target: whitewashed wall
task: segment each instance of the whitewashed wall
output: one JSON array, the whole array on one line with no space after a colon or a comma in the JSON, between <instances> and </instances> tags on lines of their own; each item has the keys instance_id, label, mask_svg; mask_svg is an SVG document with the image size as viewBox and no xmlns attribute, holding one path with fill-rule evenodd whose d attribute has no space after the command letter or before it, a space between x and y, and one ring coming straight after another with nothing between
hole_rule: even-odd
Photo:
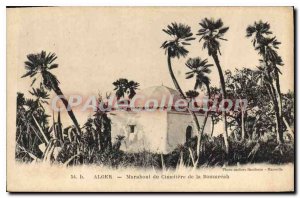
<instances>
[{"instance_id":1,"label":"whitewashed wall","mask_svg":"<svg viewBox=\"0 0 300 198\"><path fill-rule=\"evenodd\" d=\"M186 130L188 126L192 126L192 137L196 136L197 134L197 129L190 114L188 113L180 113L171 111L173 112L167 112L167 121L168 125L167 128L168 132L167 143L167 151L171 151L175 149L178 145L181 145L185 143L186 139ZM211 130L211 119L212 118L208 117L204 132L210 134ZM203 125L204 117L204 115L197 115L198 120L201 126Z\"/></svg>"},{"instance_id":2,"label":"whitewashed wall","mask_svg":"<svg viewBox=\"0 0 300 198\"><path fill-rule=\"evenodd\" d=\"M112 121L112 142L114 143L116 139L117 135L122 135L126 137L122 143L121 150L128 152L137 152L146 150L151 152L158 153L163 153L165 154L172 151L180 144L184 144L186 140L186 129L189 125L193 128L192 132L193 132L192 136L196 136L197 132L194 123L190 114L186 113L168 112L164 111L164 112L157 111L155 112L141 112L137 113L129 112L115 112L108 114ZM211 133L211 122L210 118L208 118L205 129L205 133ZM204 116L200 115L197 116L201 126L203 125ZM135 132L130 134L130 129L129 125L135 125Z\"/></svg>"},{"instance_id":3,"label":"whitewashed wall","mask_svg":"<svg viewBox=\"0 0 300 198\"><path fill-rule=\"evenodd\" d=\"M112 142L114 143L117 135L122 135L126 137L122 143L121 149L128 152L137 152L145 150L153 152L161 153L165 153L167 148L166 140L167 136L167 116L166 112L141 112L137 113L127 112L115 112L110 114L109 118L110 117L112 121ZM129 125L135 125L135 132L130 134L130 129Z\"/></svg>"}]
</instances>

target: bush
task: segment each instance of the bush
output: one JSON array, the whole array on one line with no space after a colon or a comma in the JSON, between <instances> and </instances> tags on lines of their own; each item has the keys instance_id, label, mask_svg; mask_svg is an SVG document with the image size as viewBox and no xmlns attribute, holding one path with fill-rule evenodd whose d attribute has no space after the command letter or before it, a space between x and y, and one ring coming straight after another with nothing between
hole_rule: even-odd
<instances>
[{"instance_id":1,"label":"bush","mask_svg":"<svg viewBox=\"0 0 300 198\"><path fill-rule=\"evenodd\" d=\"M265 139L237 141L229 137L230 151L227 157L225 150L225 146L223 137L221 135L217 137L210 137L204 134L203 141L201 150L200 159L198 162L197 167L206 166L223 166L224 164L231 165L243 164L252 163L262 163L279 164L290 163L294 162L294 147L292 143L286 143L278 145L275 138L271 138L266 141ZM172 152L166 155L166 166L170 168L176 168L179 162L182 155L184 165L189 166L193 166L191 154L192 153L194 160L196 157L196 146L197 138L195 137L185 144L186 145L179 146Z\"/></svg>"}]
</instances>

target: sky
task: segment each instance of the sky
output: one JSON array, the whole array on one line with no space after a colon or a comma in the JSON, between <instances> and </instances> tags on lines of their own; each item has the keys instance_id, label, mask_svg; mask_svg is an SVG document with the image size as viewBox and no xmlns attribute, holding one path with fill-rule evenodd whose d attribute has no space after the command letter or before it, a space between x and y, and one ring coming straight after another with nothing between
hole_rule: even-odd
<instances>
[{"instance_id":1,"label":"sky","mask_svg":"<svg viewBox=\"0 0 300 198\"><path fill-rule=\"evenodd\" d=\"M279 77L283 93L294 88L293 19L292 7L266 7L262 8L256 7L243 8L239 7L166 7L162 8L156 7L129 7L125 8L117 7L87 7L83 8L55 7L51 8L35 8L7 9L7 65L8 69L16 67L13 77L16 81L16 91L28 92L31 80L19 78L25 73L24 62L28 53L37 53L43 50L56 53L58 57L56 61L59 65L58 69L52 71L60 81L60 87L66 95L79 94L86 96L109 92L113 90L112 82L119 78L126 78L140 83L140 89L162 84L169 87L174 88L167 67L167 58L164 52L159 46L170 37L161 30L172 22L184 23L191 26L192 31L195 35L200 27L199 22L205 17L217 19L222 18L224 25L230 27L224 37L229 41L222 41L220 61L223 70L246 67L254 69L258 64L259 56L254 50L250 40L244 36L247 26L259 20L268 21L271 25L271 30L282 43L278 52L282 57L285 64L281 70L283 74ZM207 55L207 51L202 49L202 43L198 43L199 37L190 45L186 48L190 51L187 58L176 59L172 60L175 74L184 91L193 89L194 79L185 80L185 72L188 71L184 64L188 57L200 57L214 64L213 59ZM219 81L217 70L214 66L210 75L212 85L219 86ZM87 114L77 113L82 124Z\"/></svg>"}]
</instances>

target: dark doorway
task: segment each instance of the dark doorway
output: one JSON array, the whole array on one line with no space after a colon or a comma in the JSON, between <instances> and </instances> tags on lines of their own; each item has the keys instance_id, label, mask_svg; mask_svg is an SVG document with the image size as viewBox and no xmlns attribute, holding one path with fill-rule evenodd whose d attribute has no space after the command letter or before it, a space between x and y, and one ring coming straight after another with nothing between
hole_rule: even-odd
<instances>
[{"instance_id":1,"label":"dark doorway","mask_svg":"<svg viewBox=\"0 0 300 198\"><path fill-rule=\"evenodd\" d=\"M130 129L130 133L134 133L135 131L135 125L129 125Z\"/></svg>"},{"instance_id":2,"label":"dark doorway","mask_svg":"<svg viewBox=\"0 0 300 198\"><path fill-rule=\"evenodd\" d=\"M187 126L186 131L186 142L187 142L191 139L192 135L192 127L191 126Z\"/></svg>"}]
</instances>

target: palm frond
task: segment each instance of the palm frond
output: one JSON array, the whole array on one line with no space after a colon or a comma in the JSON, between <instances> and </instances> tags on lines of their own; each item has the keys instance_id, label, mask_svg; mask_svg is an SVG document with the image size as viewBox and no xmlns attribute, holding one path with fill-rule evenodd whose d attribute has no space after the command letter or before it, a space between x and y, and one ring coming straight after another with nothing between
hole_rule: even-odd
<instances>
[{"instance_id":1,"label":"palm frond","mask_svg":"<svg viewBox=\"0 0 300 198\"><path fill-rule=\"evenodd\" d=\"M193 90L190 90L186 92L187 99L188 98L192 98L190 99L195 98L200 95L199 94L197 91Z\"/></svg>"},{"instance_id":2,"label":"palm frond","mask_svg":"<svg viewBox=\"0 0 300 198\"><path fill-rule=\"evenodd\" d=\"M200 57L195 57L197 58L189 58L185 65L192 71L186 72L186 79L189 79L195 76L196 74L196 80L194 88L196 90L197 88L201 89L202 85L205 84L207 85L210 84L210 80L208 76L207 76L211 71L209 67L213 66L212 64L208 64L208 63L207 59L202 60Z\"/></svg>"},{"instance_id":3,"label":"palm frond","mask_svg":"<svg viewBox=\"0 0 300 198\"><path fill-rule=\"evenodd\" d=\"M204 40L203 47L203 49L208 49L208 53L210 57L212 54L216 54L219 52L220 55L220 44L218 40L222 40L227 41L227 39L223 38L224 34L229 30L229 27L223 27L223 21L220 19L217 20L205 18L199 24L201 28L198 31L197 35L201 36L200 37L199 41L200 43L203 39Z\"/></svg>"},{"instance_id":4,"label":"palm frond","mask_svg":"<svg viewBox=\"0 0 300 198\"><path fill-rule=\"evenodd\" d=\"M168 25L166 29L163 29L163 33L164 32L170 36L172 36L172 40L164 41L161 47L161 48L165 49L165 51L169 56L173 58L175 57L180 58L181 56L184 57L188 54L188 50L183 46L190 45L189 41L194 40L196 39L192 37L193 35L189 26L180 23L178 24L175 22L173 23L170 24L172 25Z\"/></svg>"}]
</instances>

